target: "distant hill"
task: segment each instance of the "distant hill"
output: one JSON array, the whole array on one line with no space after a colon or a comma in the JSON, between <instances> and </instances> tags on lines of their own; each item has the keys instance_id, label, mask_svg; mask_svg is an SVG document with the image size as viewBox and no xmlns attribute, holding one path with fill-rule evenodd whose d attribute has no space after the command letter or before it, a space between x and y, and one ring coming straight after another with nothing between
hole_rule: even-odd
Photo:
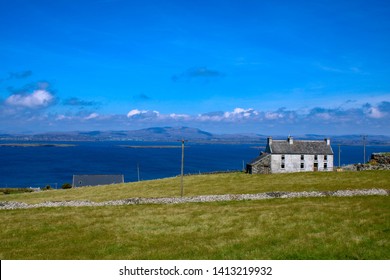
<instances>
[{"instance_id":1,"label":"distant hill","mask_svg":"<svg viewBox=\"0 0 390 280\"><path fill-rule=\"evenodd\" d=\"M259 134L216 134L196 128L188 127L151 127L146 129L130 130L108 131L84 131L62 132L52 132L28 135L26 134L0 134L0 140L5 141L132 141L171 142L183 139L196 142L219 143L250 143L264 145L267 140L267 136ZM351 145L362 145L362 135L339 135L335 136L315 134L305 134L303 135L295 135L294 139L311 140L320 140L330 136L332 144ZM390 145L390 137L382 135L369 135L366 139L366 145ZM273 139L283 139L287 137L286 135L278 136L273 135Z\"/></svg>"},{"instance_id":2,"label":"distant hill","mask_svg":"<svg viewBox=\"0 0 390 280\"><path fill-rule=\"evenodd\" d=\"M178 141L182 139L193 141L217 142L226 141L228 142L246 140L255 141L259 141L260 137L253 135L249 137L246 135L235 134L229 135L219 135L204 131L197 128L187 127L153 127L145 129L131 130L109 131L84 131L62 132L54 132L35 134L30 135L4 134L0 135L0 140L27 141L107 141L111 140L122 141Z\"/></svg>"}]
</instances>

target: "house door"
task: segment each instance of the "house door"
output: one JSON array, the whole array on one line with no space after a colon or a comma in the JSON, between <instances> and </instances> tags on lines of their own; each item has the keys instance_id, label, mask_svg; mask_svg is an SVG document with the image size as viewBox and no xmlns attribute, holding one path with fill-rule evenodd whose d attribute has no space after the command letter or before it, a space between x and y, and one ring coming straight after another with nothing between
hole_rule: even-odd
<instances>
[{"instance_id":1,"label":"house door","mask_svg":"<svg viewBox=\"0 0 390 280\"><path fill-rule=\"evenodd\" d=\"M318 171L318 163L316 162L314 163L314 167L313 171L316 171L314 172Z\"/></svg>"}]
</instances>

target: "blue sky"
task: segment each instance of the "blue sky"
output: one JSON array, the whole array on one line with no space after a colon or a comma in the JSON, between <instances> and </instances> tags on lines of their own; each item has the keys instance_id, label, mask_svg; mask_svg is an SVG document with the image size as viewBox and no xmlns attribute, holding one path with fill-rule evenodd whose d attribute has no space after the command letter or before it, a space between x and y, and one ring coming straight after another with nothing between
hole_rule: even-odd
<instances>
[{"instance_id":1,"label":"blue sky","mask_svg":"<svg viewBox=\"0 0 390 280\"><path fill-rule=\"evenodd\" d=\"M0 1L0 133L87 130L124 130L160 126L191 126L217 133L233 133L286 134L319 133L328 135L353 133L390 134L390 1L345 1L341 0L317 1L274 1L246 0L168 1L82 0L76 1L22 0Z\"/></svg>"}]
</instances>

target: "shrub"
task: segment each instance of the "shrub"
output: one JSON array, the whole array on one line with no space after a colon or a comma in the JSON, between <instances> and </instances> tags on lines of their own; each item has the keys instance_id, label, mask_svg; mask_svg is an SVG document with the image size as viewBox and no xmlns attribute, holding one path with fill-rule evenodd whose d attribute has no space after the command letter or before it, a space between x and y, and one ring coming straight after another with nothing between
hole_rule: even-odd
<instances>
[{"instance_id":1,"label":"shrub","mask_svg":"<svg viewBox=\"0 0 390 280\"><path fill-rule=\"evenodd\" d=\"M50 185L46 185L46 186L41 189L43 190L51 190L52 189Z\"/></svg>"},{"instance_id":2,"label":"shrub","mask_svg":"<svg viewBox=\"0 0 390 280\"><path fill-rule=\"evenodd\" d=\"M72 185L68 183L64 183L66 184L63 184L61 188L64 189L68 189L72 188Z\"/></svg>"},{"instance_id":3,"label":"shrub","mask_svg":"<svg viewBox=\"0 0 390 280\"><path fill-rule=\"evenodd\" d=\"M29 188L1 188L0 190L0 194L3 193L4 195L11 194L20 193L33 192L33 190Z\"/></svg>"},{"instance_id":4,"label":"shrub","mask_svg":"<svg viewBox=\"0 0 390 280\"><path fill-rule=\"evenodd\" d=\"M4 191L3 189L3 194L6 195L7 194L11 194L11 190L9 189L5 189Z\"/></svg>"},{"instance_id":5,"label":"shrub","mask_svg":"<svg viewBox=\"0 0 390 280\"><path fill-rule=\"evenodd\" d=\"M377 160L373 159L372 159L367 163L370 165L378 165L378 164Z\"/></svg>"}]
</instances>

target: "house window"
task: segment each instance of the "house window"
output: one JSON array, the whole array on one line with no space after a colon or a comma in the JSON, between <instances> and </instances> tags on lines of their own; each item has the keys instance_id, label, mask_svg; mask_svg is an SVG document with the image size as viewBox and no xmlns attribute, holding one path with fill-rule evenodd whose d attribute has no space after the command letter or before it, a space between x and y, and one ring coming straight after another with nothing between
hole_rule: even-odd
<instances>
[{"instance_id":1,"label":"house window","mask_svg":"<svg viewBox=\"0 0 390 280\"><path fill-rule=\"evenodd\" d=\"M324 168L326 171L327 167L327 163L324 163Z\"/></svg>"},{"instance_id":2,"label":"house window","mask_svg":"<svg viewBox=\"0 0 390 280\"><path fill-rule=\"evenodd\" d=\"M318 160L318 155L314 155L314 160Z\"/></svg>"},{"instance_id":3,"label":"house window","mask_svg":"<svg viewBox=\"0 0 390 280\"><path fill-rule=\"evenodd\" d=\"M301 160L304 160L304 155L301 155Z\"/></svg>"},{"instance_id":4,"label":"house window","mask_svg":"<svg viewBox=\"0 0 390 280\"><path fill-rule=\"evenodd\" d=\"M326 162L327 158L327 155L324 155L324 159Z\"/></svg>"},{"instance_id":5,"label":"house window","mask_svg":"<svg viewBox=\"0 0 390 280\"><path fill-rule=\"evenodd\" d=\"M281 165L281 169L284 169L285 168L285 164L283 162Z\"/></svg>"},{"instance_id":6,"label":"house window","mask_svg":"<svg viewBox=\"0 0 390 280\"><path fill-rule=\"evenodd\" d=\"M285 160L285 155L281 155L281 159L284 160Z\"/></svg>"},{"instance_id":7,"label":"house window","mask_svg":"<svg viewBox=\"0 0 390 280\"><path fill-rule=\"evenodd\" d=\"M303 169L304 169L304 163L301 163L300 168Z\"/></svg>"}]
</instances>

